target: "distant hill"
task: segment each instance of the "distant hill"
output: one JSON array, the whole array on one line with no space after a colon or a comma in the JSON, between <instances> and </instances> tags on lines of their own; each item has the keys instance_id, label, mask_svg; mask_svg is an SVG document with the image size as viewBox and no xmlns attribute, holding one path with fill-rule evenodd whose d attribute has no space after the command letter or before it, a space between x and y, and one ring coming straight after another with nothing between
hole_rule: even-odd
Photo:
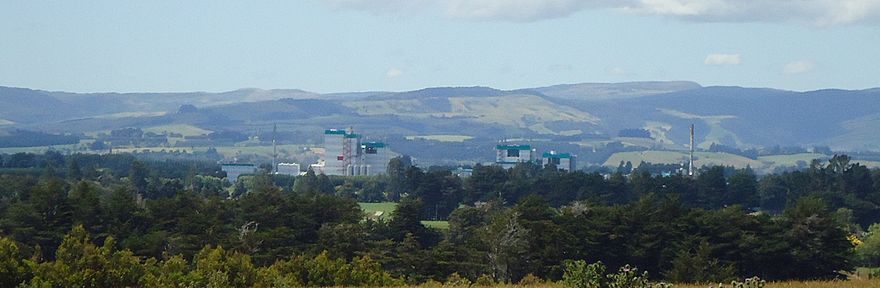
<instances>
[{"instance_id":1,"label":"distant hill","mask_svg":"<svg viewBox=\"0 0 880 288\"><path fill-rule=\"evenodd\" d=\"M513 90L503 90L486 87L435 87L403 92L349 92L322 94L292 89L281 90L243 89L219 93L198 92L176 93L80 93L53 92L19 88L0 87L0 129L24 129L57 133L87 133L127 127L195 127L212 131L235 131L253 135L276 123L281 129L306 138L295 140L319 144L321 130L328 127L353 127L377 137L402 137L416 135L458 135L491 141L510 138L544 139L580 145L589 149L617 141L626 146L663 149L684 149L688 139L687 127L692 123L696 125L698 146L705 149L714 143L739 148L782 146L829 146L836 150L880 150L880 89L854 90L822 90L803 92L758 88L730 87L703 87L693 82L670 82L592 83L569 84ZM618 139L620 131L648 131L650 139ZM177 113L181 105L186 105L186 113Z\"/></svg>"},{"instance_id":2,"label":"distant hill","mask_svg":"<svg viewBox=\"0 0 880 288\"><path fill-rule=\"evenodd\" d=\"M702 87L698 83L685 81L670 81L666 82L656 81L650 82L603 83L564 84L545 87L533 88L536 91L552 97L567 99L588 101L609 100L632 98L660 94L697 89Z\"/></svg>"},{"instance_id":3,"label":"distant hill","mask_svg":"<svg viewBox=\"0 0 880 288\"><path fill-rule=\"evenodd\" d=\"M254 102L274 100L289 98L294 99L308 99L321 98L320 94L295 89L273 90L266 90L250 88L218 93L198 92L176 93L84 93L53 92L20 88L0 87L0 114L3 119L24 125L31 124L42 124L51 122L126 113L140 114L154 112L163 112L174 111L182 105L189 104L201 107L215 106L248 102Z\"/></svg>"}]
</instances>

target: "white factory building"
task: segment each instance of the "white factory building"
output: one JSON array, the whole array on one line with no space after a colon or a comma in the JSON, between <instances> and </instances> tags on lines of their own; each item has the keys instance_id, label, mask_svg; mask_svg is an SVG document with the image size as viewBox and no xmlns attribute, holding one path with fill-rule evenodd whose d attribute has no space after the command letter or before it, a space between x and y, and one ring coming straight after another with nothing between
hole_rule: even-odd
<instances>
[{"instance_id":1,"label":"white factory building","mask_svg":"<svg viewBox=\"0 0 880 288\"><path fill-rule=\"evenodd\" d=\"M552 150L542 154L542 166L546 166L550 164L554 165L559 169L571 172L572 171L576 170L576 160L577 156L569 153L557 153L556 151Z\"/></svg>"},{"instance_id":2,"label":"white factory building","mask_svg":"<svg viewBox=\"0 0 880 288\"><path fill-rule=\"evenodd\" d=\"M314 171L317 173L323 173L327 175L355 176L364 175L373 175L384 174L391 155L384 142L364 142L361 135L354 133L353 128L347 130L339 129L328 129L324 131L324 141L325 153L322 159L323 163L322 171Z\"/></svg>"},{"instance_id":3,"label":"white factory building","mask_svg":"<svg viewBox=\"0 0 880 288\"><path fill-rule=\"evenodd\" d=\"M221 164L221 170L226 172L226 177L231 183L235 183L237 179L240 175L247 174L254 174L258 168L253 164Z\"/></svg>"},{"instance_id":4,"label":"white factory building","mask_svg":"<svg viewBox=\"0 0 880 288\"><path fill-rule=\"evenodd\" d=\"M297 163L278 163L276 167L276 174L283 175L297 176L300 175L300 165Z\"/></svg>"},{"instance_id":5,"label":"white factory building","mask_svg":"<svg viewBox=\"0 0 880 288\"><path fill-rule=\"evenodd\" d=\"M531 162L535 161L535 157L536 151L529 145L520 145L500 144L496 146L496 159L495 163L505 169L513 168L516 164L523 162Z\"/></svg>"}]
</instances>

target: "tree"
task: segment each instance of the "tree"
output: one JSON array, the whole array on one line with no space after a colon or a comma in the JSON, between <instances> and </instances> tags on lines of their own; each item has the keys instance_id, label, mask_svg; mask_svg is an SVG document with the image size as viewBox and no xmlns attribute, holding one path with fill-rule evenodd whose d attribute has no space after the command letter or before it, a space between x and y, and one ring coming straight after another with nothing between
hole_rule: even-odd
<instances>
[{"instance_id":1,"label":"tree","mask_svg":"<svg viewBox=\"0 0 880 288\"><path fill-rule=\"evenodd\" d=\"M457 208L463 197L463 192L461 188L461 180L449 171L432 171L425 174L413 194L421 199L423 207L422 219L427 219L438 220L447 219L450 213Z\"/></svg>"},{"instance_id":2,"label":"tree","mask_svg":"<svg viewBox=\"0 0 880 288\"><path fill-rule=\"evenodd\" d=\"M768 175L761 180L758 185L759 203L762 210L774 213L780 213L785 209L788 196L788 191L789 189L781 176L777 175Z\"/></svg>"},{"instance_id":3,"label":"tree","mask_svg":"<svg viewBox=\"0 0 880 288\"><path fill-rule=\"evenodd\" d=\"M798 200L795 206L785 211L785 222L788 228L785 235L786 241L792 244L789 252L793 260L790 265L791 277L803 279L826 279L843 277L840 271L851 271L853 267L848 260L852 251L852 247L845 232L841 229L842 225L836 222L828 211L824 202L818 198L809 197Z\"/></svg>"},{"instance_id":4,"label":"tree","mask_svg":"<svg viewBox=\"0 0 880 288\"><path fill-rule=\"evenodd\" d=\"M484 231L482 236L484 243L488 248L487 255L490 266L493 272L494 278L503 283L508 283L515 278L514 271L519 270L520 261L526 253L529 247L528 238L529 231L518 222L519 214L509 209L508 211L499 213L494 216Z\"/></svg>"},{"instance_id":5,"label":"tree","mask_svg":"<svg viewBox=\"0 0 880 288\"><path fill-rule=\"evenodd\" d=\"M51 259L55 248L60 244L65 232L70 228L72 211L71 207L66 196L67 192L63 182L57 178L50 178L39 185L32 187L30 193L23 197L22 201L16 202L6 209L0 225L7 234L19 242L29 245L38 245L48 249L45 256Z\"/></svg>"},{"instance_id":6,"label":"tree","mask_svg":"<svg viewBox=\"0 0 880 288\"><path fill-rule=\"evenodd\" d=\"M478 201L486 201L490 199L498 199L502 193L504 185L508 178L507 172L501 167L496 165L488 166L483 166L479 164L474 166L472 175L466 179L464 183L465 194L464 203L472 203Z\"/></svg>"},{"instance_id":7,"label":"tree","mask_svg":"<svg viewBox=\"0 0 880 288\"><path fill-rule=\"evenodd\" d=\"M83 174L79 165L78 161L76 157L71 157L68 162L69 162L67 174L67 178L73 180L82 180Z\"/></svg>"},{"instance_id":8,"label":"tree","mask_svg":"<svg viewBox=\"0 0 880 288\"><path fill-rule=\"evenodd\" d=\"M103 217L103 213L100 201L100 196L97 189L88 182L80 181L70 193L68 197L72 210L72 218L74 224L82 225L92 232L103 232L103 227L102 223Z\"/></svg>"},{"instance_id":9,"label":"tree","mask_svg":"<svg viewBox=\"0 0 880 288\"><path fill-rule=\"evenodd\" d=\"M26 259L19 249L18 245L11 239L4 237L0 237L0 287L15 287L26 280L32 278L32 272L29 263L26 263Z\"/></svg>"},{"instance_id":10,"label":"tree","mask_svg":"<svg viewBox=\"0 0 880 288\"><path fill-rule=\"evenodd\" d=\"M410 234L419 242L422 247L430 247L438 240L436 234L421 224L422 204L420 200L410 197L402 198L392 215L389 222L390 238L396 241L403 241L406 235Z\"/></svg>"},{"instance_id":11,"label":"tree","mask_svg":"<svg viewBox=\"0 0 880 288\"><path fill-rule=\"evenodd\" d=\"M38 267L34 276L29 283L32 287L54 286L59 287L129 287L138 286L140 280L144 275L146 271L140 260L129 251L115 251L115 240L111 237L106 238L103 246L98 247L92 243L90 236L82 226L78 224L64 238L56 253L56 261L41 263Z\"/></svg>"},{"instance_id":12,"label":"tree","mask_svg":"<svg viewBox=\"0 0 880 288\"><path fill-rule=\"evenodd\" d=\"M147 168L144 164L136 160L131 162L131 166L129 170L129 180L134 188L136 193L141 194L146 193L148 186L148 182L149 172Z\"/></svg>"},{"instance_id":13,"label":"tree","mask_svg":"<svg viewBox=\"0 0 880 288\"><path fill-rule=\"evenodd\" d=\"M861 265L871 267L875 267L880 266L880 223L870 225L864 240L860 240L861 244L856 247L856 253Z\"/></svg>"},{"instance_id":14,"label":"tree","mask_svg":"<svg viewBox=\"0 0 880 288\"><path fill-rule=\"evenodd\" d=\"M729 206L738 204L748 208L757 207L758 205L757 178L751 169L739 169L728 180L729 184L727 194L725 195L723 205Z\"/></svg>"},{"instance_id":15,"label":"tree","mask_svg":"<svg viewBox=\"0 0 880 288\"><path fill-rule=\"evenodd\" d=\"M294 192L299 194L303 194L316 193L317 189L317 185L318 180L315 172L310 168L304 175L299 177L294 183Z\"/></svg>"},{"instance_id":16,"label":"tree","mask_svg":"<svg viewBox=\"0 0 880 288\"><path fill-rule=\"evenodd\" d=\"M724 206L724 202L727 192L727 182L724 175L724 167L720 166L714 166L702 172L697 176L696 183L698 191L696 198L692 199L692 203L698 207L709 209L719 208Z\"/></svg>"},{"instance_id":17,"label":"tree","mask_svg":"<svg viewBox=\"0 0 880 288\"><path fill-rule=\"evenodd\" d=\"M670 281L678 283L721 283L733 280L736 274L734 266L721 264L717 258L712 258L709 243L704 240L694 249L686 249L679 251L673 261L671 270L666 272L666 278Z\"/></svg>"},{"instance_id":18,"label":"tree","mask_svg":"<svg viewBox=\"0 0 880 288\"><path fill-rule=\"evenodd\" d=\"M404 155L392 158L388 164L386 173L389 180L388 183L388 195L387 197L389 201L399 201L402 194L407 193L406 188L406 171L412 166L412 162L409 156Z\"/></svg>"}]
</instances>

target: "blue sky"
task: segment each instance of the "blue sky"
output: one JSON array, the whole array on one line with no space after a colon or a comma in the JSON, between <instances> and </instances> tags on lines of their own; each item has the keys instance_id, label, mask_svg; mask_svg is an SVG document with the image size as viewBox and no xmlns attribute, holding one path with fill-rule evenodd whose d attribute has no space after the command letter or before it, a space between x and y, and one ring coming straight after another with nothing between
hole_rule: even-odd
<instances>
[{"instance_id":1,"label":"blue sky","mask_svg":"<svg viewBox=\"0 0 880 288\"><path fill-rule=\"evenodd\" d=\"M224 91L246 87L271 88L295 88L318 92L385 90L399 91L434 86L487 86L510 89L567 83L660 80L691 80L706 85L731 85L801 90L831 88L860 89L880 86L880 0L396 0L211 1L6 1L0 2L0 85L79 92L200 91Z\"/></svg>"}]
</instances>

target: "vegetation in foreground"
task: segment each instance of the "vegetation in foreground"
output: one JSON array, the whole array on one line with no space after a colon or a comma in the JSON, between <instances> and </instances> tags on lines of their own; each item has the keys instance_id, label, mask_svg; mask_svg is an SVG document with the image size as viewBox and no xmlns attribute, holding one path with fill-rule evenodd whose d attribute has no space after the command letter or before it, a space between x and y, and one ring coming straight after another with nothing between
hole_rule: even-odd
<instances>
[{"instance_id":1,"label":"vegetation in foreground","mask_svg":"<svg viewBox=\"0 0 880 288\"><path fill-rule=\"evenodd\" d=\"M603 262L608 272L629 266L652 272L650 280L680 283L724 282L758 276L769 281L844 278L856 263L878 262L878 228L861 229L877 217L875 176L880 174L839 158L808 170L757 178L747 170L706 169L695 179L674 175L666 178L641 169L631 175L616 174L609 176L525 165L506 170L495 166L475 167L473 176L464 180L445 170L402 166L398 158L383 177L335 178L309 173L297 178L261 172L227 184L214 165L182 159L145 162L123 155L1 155L4 167L23 169L0 174L0 236L12 252L4 252L12 275L32 285L93 286L116 282L138 286L167 266L171 274L194 286L226 283L239 288L293 277L303 285L356 285L342 276L330 284L310 284L312 271L319 272L332 262L333 271L349 271L368 260L382 285L457 281L483 284L565 280L571 264ZM388 219L367 219L356 201L390 201L399 202ZM448 230L432 229L423 225L422 220L448 220ZM299 263L275 273L278 263ZM239 282L236 271L255 276Z\"/></svg>"}]
</instances>

